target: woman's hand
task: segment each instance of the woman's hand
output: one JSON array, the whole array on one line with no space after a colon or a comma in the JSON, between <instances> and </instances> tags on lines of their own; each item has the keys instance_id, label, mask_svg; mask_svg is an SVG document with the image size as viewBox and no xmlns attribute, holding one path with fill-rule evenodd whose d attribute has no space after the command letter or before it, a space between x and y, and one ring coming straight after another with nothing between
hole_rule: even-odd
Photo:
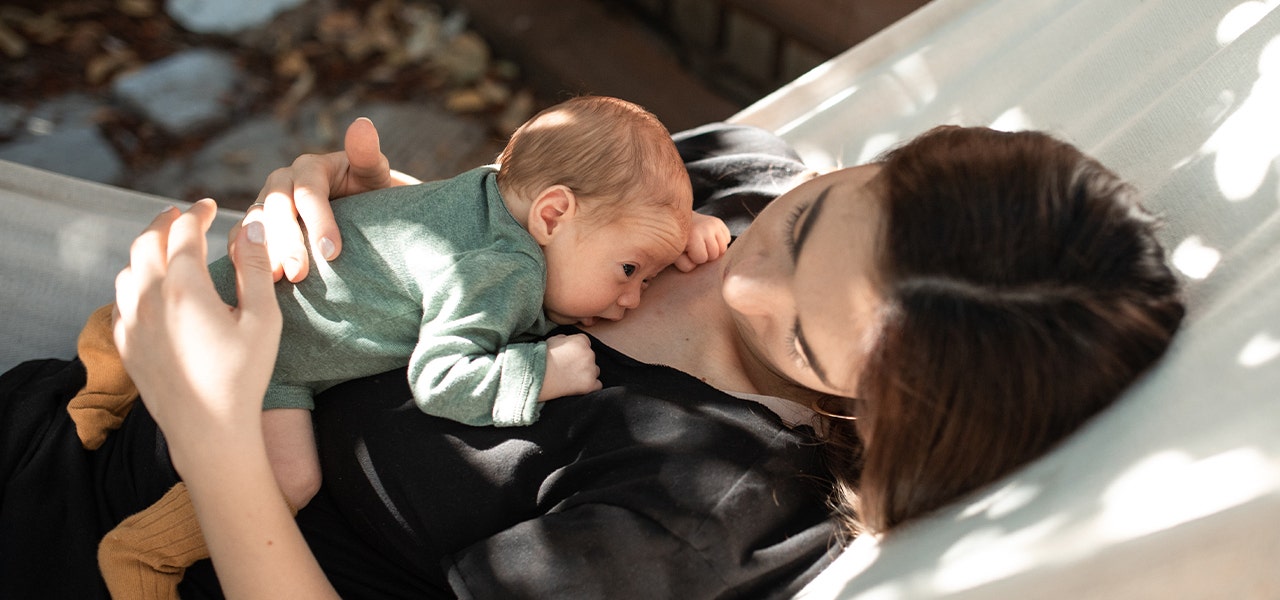
<instances>
[{"instance_id":1,"label":"woman's hand","mask_svg":"<svg viewBox=\"0 0 1280 600\"><path fill-rule=\"evenodd\" d=\"M215 290L208 271L205 233L215 217L216 205L210 200L201 200L184 213L172 208L159 215L131 246L130 263L116 278L117 299L114 338L124 363L158 425L170 436L175 466L182 470L187 454L226 426L229 434L260 427L261 400L274 364L282 321L274 291L260 210L251 211L239 233L232 258L236 267L238 307L225 306Z\"/></svg>"},{"instance_id":2,"label":"woman's hand","mask_svg":"<svg viewBox=\"0 0 1280 600\"><path fill-rule=\"evenodd\" d=\"M223 304L208 273L205 234L217 210L213 201L203 200L184 213L171 208L157 217L132 245L129 266L118 275L114 338L124 363L151 414L166 436L173 464L186 483L225 596L237 598L337 598L292 517L271 470L263 434L261 403L276 358L282 321L275 296L261 210L250 210L233 243L232 259L236 267L238 308Z\"/></svg>"},{"instance_id":3,"label":"woman's hand","mask_svg":"<svg viewBox=\"0 0 1280 600\"><path fill-rule=\"evenodd\" d=\"M416 179L390 169L388 159L381 152L377 130L368 118L358 118L347 128L343 151L320 155L308 153L297 158L291 166L278 169L271 173L256 200L264 205L266 233L269 244L273 278L278 280L283 276L293 282L303 280L310 269L299 220L307 226L314 256L332 260L341 252L341 238L329 204L331 199L387 187L417 183ZM239 231L232 229L231 240L235 239Z\"/></svg>"}]
</instances>

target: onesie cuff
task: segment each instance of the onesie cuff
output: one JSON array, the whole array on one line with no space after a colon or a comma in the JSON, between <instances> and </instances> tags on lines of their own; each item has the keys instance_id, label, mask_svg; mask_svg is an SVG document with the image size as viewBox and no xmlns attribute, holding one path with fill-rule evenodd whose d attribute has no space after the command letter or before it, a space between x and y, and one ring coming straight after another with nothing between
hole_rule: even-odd
<instances>
[{"instance_id":1,"label":"onesie cuff","mask_svg":"<svg viewBox=\"0 0 1280 600\"><path fill-rule=\"evenodd\" d=\"M493 424L497 426L520 426L532 424L538 419L541 404L537 400L542 387L546 366L546 342L510 344L503 352L503 376L499 378L499 388L492 412Z\"/></svg>"},{"instance_id":2,"label":"onesie cuff","mask_svg":"<svg viewBox=\"0 0 1280 600\"><path fill-rule=\"evenodd\" d=\"M314 397L311 389L307 386L287 385L272 383L268 387L263 403L263 410L286 408L299 408L307 410L314 410Z\"/></svg>"}]
</instances>

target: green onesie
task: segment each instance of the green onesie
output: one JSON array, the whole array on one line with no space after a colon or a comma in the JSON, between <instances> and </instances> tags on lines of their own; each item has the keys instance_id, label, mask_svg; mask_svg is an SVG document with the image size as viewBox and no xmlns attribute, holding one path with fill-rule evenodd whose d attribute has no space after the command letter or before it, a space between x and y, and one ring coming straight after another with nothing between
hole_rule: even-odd
<instances>
[{"instance_id":1,"label":"green onesie","mask_svg":"<svg viewBox=\"0 0 1280 600\"><path fill-rule=\"evenodd\" d=\"M417 405L426 413L473 425L518 426L536 421L546 361L546 343L539 341L553 326L542 311L546 277L545 257L535 240L508 211L499 192L494 167L480 167L446 180L370 192L335 201L332 208L343 237L343 252L332 263L313 259L310 275L300 283L278 282L276 292L284 318L280 350L263 408L313 408L313 396L338 383L408 365L409 382ZM226 302L235 302L234 271L225 257L210 265L216 287Z\"/></svg>"}]
</instances>

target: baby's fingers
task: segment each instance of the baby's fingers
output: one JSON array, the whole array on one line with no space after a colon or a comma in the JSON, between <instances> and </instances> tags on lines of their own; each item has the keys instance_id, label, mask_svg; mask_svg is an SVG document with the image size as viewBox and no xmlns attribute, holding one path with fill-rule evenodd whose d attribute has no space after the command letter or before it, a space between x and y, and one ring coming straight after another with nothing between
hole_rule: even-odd
<instances>
[{"instance_id":1,"label":"baby's fingers","mask_svg":"<svg viewBox=\"0 0 1280 600\"><path fill-rule=\"evenodd\" d=\"M698 266L689 256L687 252L678 257L673 264L678 269L683 272L687 272L691 271Z\"/></svg>"}]
</instances>

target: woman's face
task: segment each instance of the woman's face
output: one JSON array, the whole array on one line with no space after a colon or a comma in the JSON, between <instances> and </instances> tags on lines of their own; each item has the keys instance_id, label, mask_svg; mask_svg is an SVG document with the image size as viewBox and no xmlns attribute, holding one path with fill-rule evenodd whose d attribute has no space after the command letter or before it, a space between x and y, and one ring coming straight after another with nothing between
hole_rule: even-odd
<instances>
[{"instance_id":1,"label":"woman's face","mask_svg":"<svg viewBox=\"0 0 1280 600\"><path fill-rule=\"evenodd\" d=\"M747 368L762 368L787 384L794 384L824 393L847 397L855 397L861 372L878 327L878 316L882 301L876 285L875 260L883 216L880 202L873 186L868 185L879 169L875 164L841 170L809 180L770 203L726 252L722 294L734 319Z\"/></svg>"}]
</instances>

